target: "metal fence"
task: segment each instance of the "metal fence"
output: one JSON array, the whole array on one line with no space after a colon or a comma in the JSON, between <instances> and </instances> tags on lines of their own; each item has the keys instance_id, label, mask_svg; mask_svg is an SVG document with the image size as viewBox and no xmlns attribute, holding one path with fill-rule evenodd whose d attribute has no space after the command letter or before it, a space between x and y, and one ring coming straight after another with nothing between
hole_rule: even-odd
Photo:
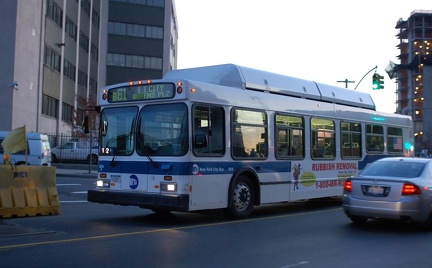
<instances>
[{"instance_id":1,"label":"metal fence","mask_svg":"<svg viewBox=\"0 0 432 268\"><path fill-rule=\"evenodd\" d=\"M52 163L71 163L82 164L84 163L97 164L98 160L98 141L97 137L85 136L75 136L60 134L59 135L53 134L47 134L50 143L51 151L51 158Z\"/></svg>"}]
</instances>

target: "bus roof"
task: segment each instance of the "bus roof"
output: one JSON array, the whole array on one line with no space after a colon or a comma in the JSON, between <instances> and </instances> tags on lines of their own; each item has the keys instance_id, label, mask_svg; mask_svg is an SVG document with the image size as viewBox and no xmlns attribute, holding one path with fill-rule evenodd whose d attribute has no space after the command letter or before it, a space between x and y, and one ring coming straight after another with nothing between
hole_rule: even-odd
<instances>
[{"instance_id":1,"label":"bus roof","mask_svg":"<svg viewBox=\"0 0 432 268\"><path fill-rule=\"evenodd\" d=\"M245 90L253 90L316 100L369 109L376 110L374 102L371 96L367 93L347 89L328 85L311 81L278 74L232 64L217 65L185 69L173 70L167 73L163 79L181 79L208 83L231 87L241 88Z\"/></svg>"}]
</instances>

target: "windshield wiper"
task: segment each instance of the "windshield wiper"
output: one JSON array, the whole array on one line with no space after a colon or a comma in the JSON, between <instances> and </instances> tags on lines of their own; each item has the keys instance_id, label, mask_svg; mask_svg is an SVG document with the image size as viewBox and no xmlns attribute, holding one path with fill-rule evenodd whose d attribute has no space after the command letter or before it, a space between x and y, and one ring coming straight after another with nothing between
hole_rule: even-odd
<instances>
[{"instance_id":1,"label":"windshield wiper","mask_svg":"<svg viewBox=\"0 0 432 268\"><path fill-rule=\"evenodd\" d=\"M153 161L151 157L148 155L146 155L147 159L150 161L153 166L153 167L157 168L158 167L157 163Z\"/></svg>"},{"instance_id":2,"label":"windshield wiper","mask_svg":"<svg viewBox=\"0 0 432 268\"><path fill-rule=\"evenodd\" d=\"M114 151L113 157L111 161L111 164L109 164L113 167L116 166L116 162L115 161L116 155Z\"/></svg>"}]
</instances>

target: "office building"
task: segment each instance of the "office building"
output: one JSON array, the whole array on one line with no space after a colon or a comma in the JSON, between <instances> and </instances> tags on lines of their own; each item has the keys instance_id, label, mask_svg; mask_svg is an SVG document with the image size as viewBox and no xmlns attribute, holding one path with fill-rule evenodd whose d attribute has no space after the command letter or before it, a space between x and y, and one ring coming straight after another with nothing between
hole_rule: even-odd
<instances>
[{"instance_id":1,"label":"office building","mask_svg":"<svg viewBox=\"0 0 432 268\"><path fill-rule=\"evenodd\" d=\"M108 39L107 69L106 82L107 85L128 81L147 79L159 79L170 70L176 69L177 63L177 43L178 35L176 14L173 0L110 0L109 6Z\"/></svg>"},{"instance_id":2,"label":"office building","mask_svg":"<svg viewBox=\"0 0 432 268\"><path fill-rule=\"evenodd\" d=\"M150 79L161 78L168 70L176 68L177 38L177 25L173 0L36 0L9 0L0 2L0 49L1 53L0 70L0 130L10 130L25 125L27 131L55 134L73 134L80 131L83 117L87 112L88 105L96 104L98 89L106 85L136 79Z\"/></svg>"}]
</instances>

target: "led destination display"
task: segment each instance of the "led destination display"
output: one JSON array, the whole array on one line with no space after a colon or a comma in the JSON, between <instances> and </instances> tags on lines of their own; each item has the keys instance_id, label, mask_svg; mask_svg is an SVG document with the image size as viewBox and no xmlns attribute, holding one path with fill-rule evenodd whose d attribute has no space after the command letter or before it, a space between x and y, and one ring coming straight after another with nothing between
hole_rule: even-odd
<instances>
[{"instance_id":1,"label":"led destination display","mask_svg":"<svg viewBox=\"0 0 432 268\"><path fill-rule=\"evenodd\" d=\"M110 89L108 92L108 102L112 103L121 102L140 101L147 100L162 99L173 98L175 90L175 85L171 83L161 83L157 84L153 84L137 85L121 87Z\"/></svg>"}]
</instances>

